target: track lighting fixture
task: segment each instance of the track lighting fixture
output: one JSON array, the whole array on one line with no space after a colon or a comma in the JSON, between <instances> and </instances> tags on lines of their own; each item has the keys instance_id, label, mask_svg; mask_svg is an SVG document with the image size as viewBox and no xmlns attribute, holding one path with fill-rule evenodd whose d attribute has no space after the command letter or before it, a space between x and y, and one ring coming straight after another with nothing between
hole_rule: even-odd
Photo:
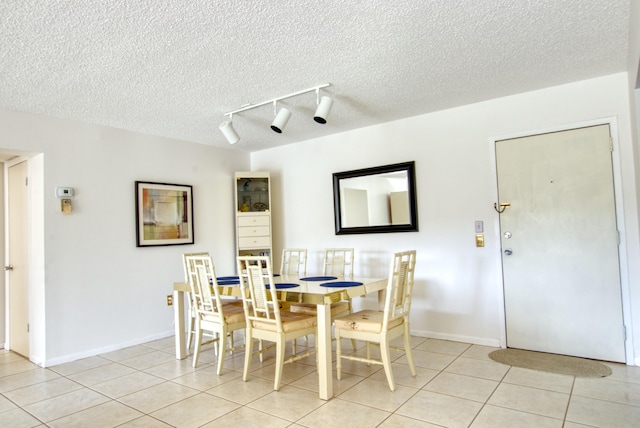
<instances>
[{"instance_id":1,"label":"track lighting fixture","mask_svg":"<svg viewBox=\"0 0 640 428\"><path fill-rule=\"evenodd\" d=\"M324 124L326 123L326 120L331 110L333 104L333 100L327 96L323 96L318 104L314 117L314 120L319 123Z\"/></svg>"},{"instance_id":2,"label":"track lighting fixture","mask_svg":"<svg viewBox=\"0 0 640 428\"><path fill-rule=\"evenodd\" d=\"M281 108L276 115L274 120L271 125L271 129L277 133L282 133L282 132L288 121L291 116L291 111L285 108ZM276 103L274 100L274 112L276 108Z\"/></svg>"},{"instance_id":3,"label":"track lighting fixture","mask_svg":"<svg viewBox=\"0 0 640 428\"><path fill-rule=\"evenodd\" d=\"M274 108L274 113L275 117L271 125L271 129L278 133L282 133L291 116L291 111L286 108L282 108L276 113L276 103L281 100L297 96L312 91L316 91L316 103L317 107L314 116L314 120L318 123L325 124L333 104L333 100L327 96L319 97L320 89L325 88L331 85L330 82L317 86L256 104L250 104L224 114L225 116L229 116L229 120L224 121L219 127L229 144L235 144L240 138L233 127L232 118L233 114L238 113L272 103Z\"/></svg>"},{"instance_id":4,"label":"track lighting fixture","mask_svg":"<svg viewBox=\"0 0 640 428\"><path fill-rule=\"evenodd\" d=\"M229 144L234 144L238 142L240 138L234 128L230 117L230 120L223 122L219 127L221 131L227 140Z\"/></svg>"}]
</instances>

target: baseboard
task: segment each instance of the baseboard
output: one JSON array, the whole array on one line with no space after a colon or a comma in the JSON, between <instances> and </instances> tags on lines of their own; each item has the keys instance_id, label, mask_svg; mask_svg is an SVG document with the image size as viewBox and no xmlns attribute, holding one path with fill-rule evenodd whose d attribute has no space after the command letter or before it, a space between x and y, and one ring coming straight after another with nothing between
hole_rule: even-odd
<instances>
[{"instance_id":1,"label":"baseboard","mask_svg":"<svg viewBox=\"0 0 640 428\"><path fill-rule=\"evenodd\" d=\"M92 349L77 353L46 360L43 364L33 360L31 361L42 367L49 367L75 361L84 358L92 357L128 347L142 344L156 340L163 339L174 335L175 331L173 329L169 331L137 339L130 341L104 347Z\"/></svg>"},{"instance_id":2,"label":"baseboard","mask_svg":"<svg viewBox=\"0 0 640 428\"><path fill-rule=\"evenodd\" d=\"M444 340L467 343L484 346L500 348L500 341L498 338L494 339L488 338L459 335L420 330L415 330L411 329L411 334L415 336L435 339Z\"/></svg>"}]
</instances>

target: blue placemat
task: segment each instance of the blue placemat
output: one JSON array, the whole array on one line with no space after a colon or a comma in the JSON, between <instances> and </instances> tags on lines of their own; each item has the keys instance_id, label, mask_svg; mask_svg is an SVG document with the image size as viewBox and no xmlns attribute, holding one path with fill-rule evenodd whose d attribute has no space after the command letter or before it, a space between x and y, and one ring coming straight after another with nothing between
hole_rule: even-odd
<instances>
[{"instance_id":1,"label":"blue placemat","mask_svg":"<svg viewBox=\"0 0 640 428\"><path fill-rule=\"evenodd\" d=\"M217 280L220 281L235 280L239 280L239 277L237 276L224 276L220 277L217 277Z\"/></svg>"},{"instance_id":2,"label":"blue placemat","mask_svg":"<svg viewBox=\"0 0 640 428\"><path fill-rule=\"evenodd\" d=\"M234 280L218 280L217 282L219 286L230 285L236 285L240 284L239 278Z\"/></svg>"},{"instance_id":3,"label":"blue placemat","mask_svg":"<svg viewBox=\"0 0 640 428\"><path fill-rule=\"evenodd\" d=\"M350 281L338 281L334 282L329 282L320 284L321 286L328 287L349 287L361 285L363 284L362 282Z\"/></svg>"},{"instance_id":4,"label":"blue placemat","mask_svg":"<svg viewBox=\"0 0 640 428\"><path fill-rule=\"evenodd\" d=\"M275 283L276 289L283 289L299 287L299 284L293 283ZM267 289L271 288L270 287L267 283Z\"/></svg>"},{"instance_id":5,"label":"blue placemat","mask_svg":"<svg viewBox=\"0 0 640 428\"><path fill-rule=\"evenodd\" d=\"M337 279L337 277L331 276L311 276L313 277L309 277L301 278L301 280L306 281L326 281L333 280Z\"/></svg>"}]
</instances>

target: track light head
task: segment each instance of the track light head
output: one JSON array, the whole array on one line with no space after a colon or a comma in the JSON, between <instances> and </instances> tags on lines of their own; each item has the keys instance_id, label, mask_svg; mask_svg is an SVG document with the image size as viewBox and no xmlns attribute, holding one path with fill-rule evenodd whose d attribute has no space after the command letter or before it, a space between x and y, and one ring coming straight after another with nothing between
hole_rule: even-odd
<instances>
[{"instance_id":1,"label":"track light head","mask_svg":"<svg viewBox=\"0 0 640 428\"><path fill-rule=\"evenodd\" d=\"M323 96L318 104L316 111L314 115L314 120L321 124L326 124L327 118L331 110L333 102L331 98L327 96Z\"/></svg>"},{"instance_id":2,"label":"track light head","mask_svg":"<svg viewBox=\"0 0 640 428\"><path fill-rule=\"evenodd\" d=\"M288 121L291 116L291 112L285 108L281 108L278 112L274 120L271 125L271 129L277 133L282 133L282 132Z\"/></svg>"},{"instance_id":3,"label":"track light head","mask_svg":"<svg viewBox=\"0 0 640 428\"><path fill-rule=\"evenodd\" d=\"M229 144L234 144L238 142L240 138L234 128L231 120L225 121L219 126L219 128L227 140Z\"/></svg>"}]
</instances>

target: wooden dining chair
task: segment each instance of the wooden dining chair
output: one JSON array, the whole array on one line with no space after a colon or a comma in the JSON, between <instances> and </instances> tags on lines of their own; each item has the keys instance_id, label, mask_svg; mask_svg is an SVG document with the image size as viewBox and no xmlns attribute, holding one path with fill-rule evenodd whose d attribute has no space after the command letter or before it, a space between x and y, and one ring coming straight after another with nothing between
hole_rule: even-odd
<instances>
[{"instance_id":1,"label":"wooden dining chair","mask_svg":"<svg viewBox=\"0 0 640 428\"><path fill-rule=\"evenodd\" d=\"M207 255L186 255L186 262L191 291L190 295L195 314L195 346L193 358L193 367L197 367L201 346L211 343L218 344L218 355L217 374L221 375L226 354L245 346L235 346L232 337L234 331L245 329L246 325L244 311L239 301L225 301L221 298L211 257ZM204 336L210 339L203 342Z\"/></svg>"},{"instance_id":2,"label":"wooden dining chair","mask_svg":"<svg viewBox=\"0 0 640 428\"><path fill-rule=\"evenodd\" d=\"M302 276L306 275L307 249L295 248L285 248L282 252L280 271L280 275L297 275Z\"/></svg>"},{"instance_id":3,"label":"wooden dining chair","mask_svg":"<svg viewBox=\"0 0 640 428\"><path fill-rule=\"evenodd\" d=\"M345 278L353 278L354 258L354 248L327 248L324 252L323 271L323 275L330 275Z\"/></svg>"},{"instance_id":4,"label":"wooden dining chair","mask_svg":"<svg viewBox=\"0 0 640 428\"><path fill-rule=\"evenodd\" d=\"M284 361L286 342L291 341L303 336L317 333L317 326L316 317L305 314L297 314L280 308L281 302L277 299L276 287L269 257L243 256L237 256L237 263L246 322L246 339L245 360L243 374L243 381L247 381L252 357L255 339L274 342L276 346L276 356L274 390L280 390L283 365L306 357L316 352L309 350L305 353L293 355Z\"/></svg>"},{"instance_id":5,"label":"wooden dining chair","mask_svg":"<svg viewBox=\"0 0 640 428\"><path fill-rule=\"evenodd\" d=\"M190 297L191 296L187 296L188 308L188 315L187 338L187 350L190 349L193 341L193 337L195 333L195 318L196 314L195 310L192 306L192 301ZM187 263L186 258L189 256L209 256L209 252L195 252L193 253L183 253L182 258L185 281L185 283L189 283L189 275L187 267Z\"/></svg>"},{"instance_id":6,"label":"wooden dining chair","mask_svg":"<svg viewBox=\"0 0 640 428\"><path fill-rule=\"evenodd\" d=\"M323 275L327 275L336 276L344 279L349 278L353 278L354 260L354 248L329 248L325 250L323 266ZM333 303L331 308L333 316L337 317L352 313L352 300L350 298L345 301ZM353 344L355 350L355 340Z\"/></svg>"},{"instance_id":7,"label":"wooden dining chair","mask_svg":"<svg viewBox=\"0 0 640 428\"><path fill-rule=\"evenodd\" d=\"M353 277L354 257L354 248L329 248L324 250L323 272L323 276L334 276L344 279ZM338 317L344 316L352 313L352 300L349 298L348 300L331 303L331 315L332 319ZM317 307L315 304L303 303L293 303L290 307L291 312L312 314L317 317ZM357 346L355 340L351 340L354 351Z\"/></svg>"},{"instance_id":8,"label":"wooden dining chair","mask_svg":"<svg viewBox=\"0 0 640 428\"><path fill-rule=\"evenodd\" d=\"M391 391L396 390L391 366L390 349L405 351L412 377L416 375L411 348L409 319L414 279L416 256L416 250L395 253L392 258L383 311L367 310L360 311L334 319L336 341L337 379L341 379L342 360L345 359L373 364L383 365L387 380ZM361 340L367 342L366 357L362 357L354 354L347 355L342 353L341 338ZM371 358L370 344L376 344L380 346L380 360ZM398 337L403 337L404 349L391 347L389 342Z\"/></svg>"}]
</instances>

